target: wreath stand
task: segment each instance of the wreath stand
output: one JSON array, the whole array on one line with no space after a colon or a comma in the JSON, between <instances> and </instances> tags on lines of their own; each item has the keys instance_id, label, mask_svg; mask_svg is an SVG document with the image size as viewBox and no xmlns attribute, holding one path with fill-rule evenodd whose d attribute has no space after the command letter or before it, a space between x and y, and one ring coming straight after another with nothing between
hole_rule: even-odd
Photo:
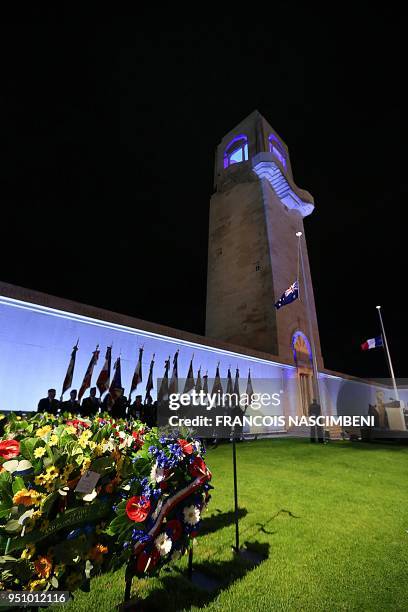
<instances>
[{"instance_id":1,"label":"wreath stand","mask_svg":"<svg viewBox=\"0 0 408 612\"><path fill-rule=\"evenodd\" d=\"M246 561L256 566L263 562L266 558L266 557L246 547L240 547L239 522L238 488L236 451L236 436L234 428L232 434L232 448L233 470L234 500L235 537L235 546L231 546L234 553Z\"/></svg>"}]
</instances>

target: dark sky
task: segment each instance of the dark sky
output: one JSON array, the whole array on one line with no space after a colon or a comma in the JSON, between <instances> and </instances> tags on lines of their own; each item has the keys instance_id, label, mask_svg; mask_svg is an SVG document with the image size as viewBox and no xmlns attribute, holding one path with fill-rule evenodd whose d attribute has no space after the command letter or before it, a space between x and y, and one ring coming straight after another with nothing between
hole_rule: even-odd
<instances>
[{"instance_id":1,"label":"dark sky","mask_svg":"<svg viewBox=\"0 0 408 612\"><path fill-rule=\"evenodd\" d=\"M325 364L330 369L370 377L388 375L382 350L360 353L359 343L380 333L375 305L381 302L397 376L407 375L405 348L407 341L405 294L406 243L405 210L408 202L406 60L404 32L398 32L398 15L327 14L293 8L286 14L274 10L269 17L257 10L255 16L243 15L242 20L220 17L199 21L195 13L188 22L129 14L77 28L54 21L15 22L7 27L1 82L2 222L0 249L2 280L199 333L204 333L209 198L212 192L214 149L221 137L256 107L265 116L289 147L296 183L313 194L317 209L305 222Z\"/></svg>"}]
</instances>

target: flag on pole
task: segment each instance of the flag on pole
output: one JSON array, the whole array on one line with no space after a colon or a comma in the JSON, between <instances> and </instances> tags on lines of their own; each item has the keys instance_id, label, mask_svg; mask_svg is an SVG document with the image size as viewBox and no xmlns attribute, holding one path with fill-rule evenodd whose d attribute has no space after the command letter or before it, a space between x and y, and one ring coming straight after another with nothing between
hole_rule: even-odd
<instances>
[{"instance_id":1,"label":"flag on pole","mask_svg":"<svg viewBox=\"0 0 408 612\"><path fill-rule=\"evenodd\" d=\"M189 393L195 388L195 384L193 370L193 356L191 359L189 368L187 376L184 387L184 389L183 393Z\"/></svg>"},{"instance_id":2,"label":"flag on pole","mask_svg":"<svg viewBox=\"0 0 408 612\"><path fill-rule=\"evenodd\" d=\"M223 392L220 375L219 368L219 362L217 365L216 373L212 389L212 396L218 394L218 399L220 400L220 396ZM218 403L217 401L216 405L220 405L220 401Z\"/></svg>"},{"instance_id":3,"label":"flag on pole","mask_svg":"<svg viewBox=\"0 0 408 612\"><path fill-rule=\"evenodd\" d=\"M73 376L75 366L76 354L78 347L79 340L78 338L76 345L73 347L70 360L64 380L62 388L61 399L65 392L72 386Z\"/></svg>"},{"instance_id":4,"label":"flag on pole","mask_svg":"<svg viewBox=\"0 0 408 612\"><path fill-rule=\"evenodd\" d=\"M246 393L248 400L248 402L247 407L251 406L253 399L254 392L253 389L250 370L249 368L248 375Z\"/></svg>"},{"instance_id":5,"label":"flag on pole","mask_svg":"<svg viewBox=\"0 0 408 612\"><path fill-rule=\"evenodd\" d=\"M206 373L203 377L203 391L206 397L208 394L208 390L209 392L208 385L208 372L206 372Z\"/></svg>"},{"instance_id":6,"label":"flag on pole","mask_svg":"<svg viewBox=\"0 0 408 612\"><path fill-rule=\"evenodd\" d=\"M283 306L289 304L298 299L299 295L299 285L297 279L282 295L279 299L275 304L275 308L278 310Z\"/></svg>"},{"instance_id":7,"label":"flag on pole","mask_svg":"<svg viewBox=\"0 0 408 612\"><path fill-rule=\"evenodd\" d=\"M111 367L111 356L112 346L107 347L104 365L101 371L97 380L96 385L97 386L101 396L108 390L110 381Z\"/></svg>"},{"instance_id":8,"label":"flag on pole","mask_svg":"<svg viewBox=\"0 0 408 612\"><path fill-rule=\"evenodd\" d=\"M122 391L121 368L121 361L120 356L116 359L114 366L114 373L111 384L109 389L109 393L113 401L113 402L121 395Z\"/></svg>"},{"instance_id":9,"label":"flag on pole","mask_svg":"<svg viewBox=\"0 0 408 612\"><path fill-rule=\"evenodd\" d=\"M234 385L234 389L233 391L237 396L239 401L240 396L239 381L239 370L237 367L236 370Z\"/></svg>"},{"instance_id":10,"label":"flag on pole","mask_svg":"<svg viewBox=\"0 0 408 612\"><path fill-rule=\"evenodd\" d=\"M169 385L168 376L170 365L170 356L169 358L165 363L165 371L163 376L158 394L158 402L160 402L167 401L169 397Z\"/></svg>"},{"instance_id":11,"label":"flag on pole","mask_svg":"<svg viewBox=\"0 0 408 612\"><path fill-rule=\"evenodd\" d=\"M203 386L204 400L201 405L207 406L208 402L208 395L209 391L208 386L208 372L207 370L205 375L203 375Z\"/></svg>"},{"instance_id":12,"label":"flag on pole","mask_svg":"<svg viewBox=\"0 0 408 612\"><path fill-rule=\"evenodd\" d=\"M198 369L196 381L195 386L195 391L198 393L200 393L202 389L201 370L201 365L199 369Z\"/></svg>"},{"instance_id":13,"label":"flag on pole","mask_svg":"<svg viewBox=\"0 0 408 612\"><path fill-rule=\"evenodd\" d=\"M148 378L146 386L146 391L145 402L149 404L148 400L152 401L152 399L151 392L154 386L153 381L153 373L154 361L155 355L153 355L150 366Z\"/></svg>"},{"instance_id":14,"label":"flag on pole","mask_svg":"<svg viewBox=\"0 0 408 612\"><path fill-rule=\"evenodd\" d=\"M230 368L228 368L227 379L227 386L226 393L230 395L231 396L233 392L233 388L232 377Z\"/></svg>"},{"instance_id":15,"label":"flag on pole","mask_svg":"<svg viewBox=\"0 0 408 612\"><path fill-rule=\"evenodd\" d=\"M380 336L370 339L369 339L365 342L361 344L361 349L364 351L375 348L383 347L383 339L381 335Z\"/></svg>"},{"instance_id":16,"label":"flag on pole","mask_svg":"<svg viewBox=\"0 0 408 612\"><path fill-rule=\"evenodd\" d=\"M142 382L142 365L143 347L139 349L139 355L137 365L136 365L132 380L131 385L129 396L129 401L133 391L137 388L138 384Z\"/></svg>"},{"instance_id":17,"label":"flag on pole","mask_svg":"<svg viewBox=\"0 0 408 612\"><path fill-rule=\"evenodd\" d=\"M86 390L91 387L91 382L94 369L98 360L100 351L98 350L99 346L98 344L94 352L93 352L81 386L78 395L78 400L80 401Z\"/></svg>"},{"instance_id":18,"label":"flag on pole","mask_svg":"<svg viewBox=\"0 0 408 612\"><path fill-rule=\"evenodd\" d=\"M173 367L172 374L169 387L169 394L177 394L178 392L178 357L179 351L177 350L174 356L173 361Z\"/></svg>"}]
</instances>

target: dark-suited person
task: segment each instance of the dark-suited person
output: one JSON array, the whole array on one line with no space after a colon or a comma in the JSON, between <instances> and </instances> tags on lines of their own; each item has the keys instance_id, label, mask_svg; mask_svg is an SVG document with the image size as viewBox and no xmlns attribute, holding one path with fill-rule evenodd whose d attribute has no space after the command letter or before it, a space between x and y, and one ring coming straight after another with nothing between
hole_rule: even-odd
<instances>
[{"instance_id":1,"label":"dark-suited person","mask_svg":"<svg viewBox=\"0 0 408 612\"><path fill-rule=\"evenodd\" d=\"M56 415L58 410L60 406L60 402L55 398L56 394L56 389L48 389L48 397L40 399L37 410L42 413L47 412Z\"/></svg>"},{"instance_id":2,"label":"dark-suited person","mask_svg":"<svg viewBox=\"0 0 408 612\"><path fill-rule=\"evenodd\" d=\"M113 404L111 414L116 419L125 419L127 415L127 410L128 402L126 397L124 394L124 387L120 391L120 395L116 398Z\"/></svg>"},{"instance_id":3,"label":"dark-suited person","mask_svg":"<svg viewBox=\"0 0 408 612\"><path fill-rule=\"evenodd\" d=\"M135 419L139 420L143 420L144 418L144 407L142 401L142 396L138 394L135 398L135 400L131 405L129 410L130 416L131 416Z\"/></svg>"},{"instance_id":4,"label":"dark-suited person","mask_svg":"<svg viewBox=\"0 0 408 612\"><path fill-rule=\"evenodd\" d=\"M108 393L106 393L101 403L101 410L104 414L104 412L111 413L113 404L113 400L111 395L108 391Z\"/></svg>"},{"instance_id":5,"label":"dark-suited person","mask_svg":"<svg viewBox=\"0 0 408 612\"><path fill-rule=\"evenodd\" d=\"M62 411L65 412L78 413L80 410L80 405L78 400L77 399L77 390L71 390L70 393L70 399L62 403Z\"/></svg>"},{"instance_id":6,"label":"dark-suited person","mask_svg":"<svg viewBox=\"0 0 408 612\"><path fill-rule=\"evenodd\" d=\"M143 405L142 414L142 422L149 427L155 427L157 423L157 402L153 402L152 396L147 396L145 400L145 404Z\"/></svg>"},{"instance_id":7,"label":"dark-suited person","mask_svg":"<svg viewBox=\"0 0 408 612\"><path fill-rule=\"evenodd\" d=\"M95 416L99 412L100 404L100 400L96 396L96 387L91 387L89 396L83 399L81 407L81 412L82 416L91 417Z\"/></svg>"}]
</instances>

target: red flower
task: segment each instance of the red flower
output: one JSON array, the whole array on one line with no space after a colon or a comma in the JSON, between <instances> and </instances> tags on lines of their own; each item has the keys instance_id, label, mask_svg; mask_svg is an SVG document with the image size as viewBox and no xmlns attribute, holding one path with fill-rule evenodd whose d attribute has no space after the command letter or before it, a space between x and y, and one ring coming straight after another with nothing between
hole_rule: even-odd
<instances>
[{"instance_id":1,"label":"red flower","mask_svg":"<svg viewBox=\"0 0 408 612\"><path fill-rule=\"evenodd\" d=\"M180 521L176 519L173 519L168 522L166 527L166 531L169 536L172 540L177 541L181 536L183 532L183 527Z\"/></svg>"},{"instance_id":2,"label":"red flower","mask_svg":"<svg viewBox=\"0 0 408 612\"><path fill-rule=\"evenodd\" d=\"M150 500L144 496L132 496L128 501L126 505L126 512L130 520L137 522L143 522L149 514L150 508Z\"/></svg>"},{"instance_id":3,"label":"red flower","mask_svg":"<svg viewBox=\"0 0 408 612\"><path fill-rule=\"evenodd\" d=\"M70 420L66 421L66 425L71 425L75 427L77 430L80 426L81 427L85 429L90 427L90 425L84 421L79 419L73 419L75 420Z\"/></svg>"},{"instance_id":4,"label":"red flower","mask_svg":"<svg viewBox=\"0 0 408 612\"><path fill-rule=\"evenodd\" d=\"M205 462L199 457L195 457L192 463L190 464L189 469L190 474L194 477L199 477L205 474L207 474L207 468Z\"/></svg>"},{"instance_id":5,"label":"red flower","mask_svg":"<svg viewBox=\"0 0 408 612\"><path fill-rule=\"evenodd\" d=\"M193 447L192 443L184 439L179 439L178 442L184 454L188 454L189 455L193 453Z\"/></svg>"},{"instance_id":6,"label":"red flower","mask_svg":"<svg viewBox=\"0 0 408 612\"><path fill-rule=\"evenodd\" d=\"M149 572L156 566L158 561L160 557L160 553L155 546L150 552L143 550L138 557L136 563L136 572L141 573Z\"/></svg>"},{"instance_id":7,"label":"red flower","mask_svg":"<svg viewBox=\"0 0 408 612\"><path fill-rule=\"evenodd\" d=\"M12 459L20 454L20 443L16 440L7 440L0 442L0 456L8 460Z\"/></svg>"}]
</instances>

